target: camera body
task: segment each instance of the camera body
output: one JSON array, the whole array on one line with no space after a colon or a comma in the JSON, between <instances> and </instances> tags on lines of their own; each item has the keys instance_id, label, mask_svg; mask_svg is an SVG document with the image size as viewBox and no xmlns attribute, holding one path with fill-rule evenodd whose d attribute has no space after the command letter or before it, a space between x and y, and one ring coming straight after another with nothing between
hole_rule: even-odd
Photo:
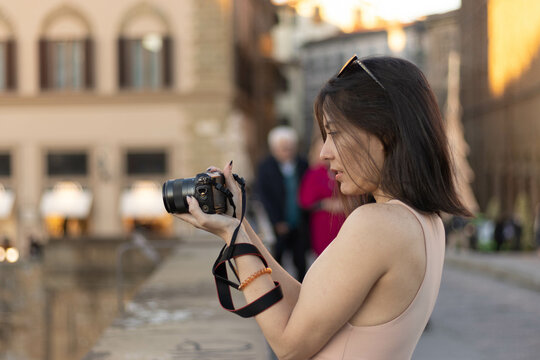
<instances>
[{"instance_id":1,"label":"camera body","mask_svg":"<svg viewBox=\"0 0 540 360\"><path fill-rule=\"evenodd\" d=\"M168 180L163 184L162 193L165 208L168 213L177 214L189 212L189 207L186 200L187 196L192 196L197 200L203 212L210 214L221 213L225 213L227 209L227 199L224 193L218 190L215 185L220 184L225 185L225 180L223 174L215 172L211 173L203 173L197 174L194 178L176 179Z\"/></svg>"}]
</instances>

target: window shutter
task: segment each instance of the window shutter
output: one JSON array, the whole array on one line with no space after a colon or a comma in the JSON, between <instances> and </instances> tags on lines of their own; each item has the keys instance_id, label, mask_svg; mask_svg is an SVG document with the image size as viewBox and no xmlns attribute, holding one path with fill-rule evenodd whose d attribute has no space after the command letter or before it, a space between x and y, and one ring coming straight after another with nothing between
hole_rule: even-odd
<instances>
[{"instance_id":1,"label":"window shutter","mask_svg":"<svg viewBox=\"0 0 540 360\"><path fill-rule=\"evenodd\" d=\"M127 66L126 62L127 56L126 58L127 39L120 37L118 40L118 84L121 89L128 87L127 78Z\"/></svg>"},{"instance_id":2,"label":"window shutter","mask_svg":"<svg viewBox=\"0 0 540 360\"><path fill-rule=\"evenodd\" d=\"M95 84L94 73L94 68L95 64L94 59L94 41L90 38L86 38L84 42L85 50L85 75L86 89L93 89Z\"/></svg>"},{"instance_id":3,"label":"window shutter","mask_svg":"<svg viewBox=\"0 0 540 360\"><path fill-rule=\"evenodd\" d=\"M164 87L168 88L172 87L173 81L173 72L172 65L173 61L172 40L170 36L163 37L163 52L162 56L163 64L163 81Z\"/></svg>"},{"instance_id":4,"label":"window shutter","mask_svg":"<svg viewBox=\"0 0 540 360\"><path fill-rule=\"evenodd\" d=\"M39 39L39 55L40 77L40 86L43 91L49 88L48 59L47 47L48 43L46 39Z\"/></svg>"},{"instance_id":5,"label":"window shutter","mask_svg":"<svg viewBox=\"0 0 540 360\"><path fill-rule=\"evenodd\" d=\"M15 90L17 85L16 84L17 77L16 54L16 45L15 40L11 39L6 42L7 55L6 58L6 86L8 90Z\"/></svg>"}]
</instances>

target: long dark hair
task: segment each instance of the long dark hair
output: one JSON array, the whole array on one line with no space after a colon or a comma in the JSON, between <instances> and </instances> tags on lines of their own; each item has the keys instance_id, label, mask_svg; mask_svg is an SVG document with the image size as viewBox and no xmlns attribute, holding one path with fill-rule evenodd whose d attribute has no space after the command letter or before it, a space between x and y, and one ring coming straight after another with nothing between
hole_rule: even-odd
<instances>
[{"instance_id":1,"label":"long dark hair","mask_svg":"<svg viewBox=\"0 0 540 360\"><path fill-rule=\"evenodd\" d=\"M314 112L324 140L327 133L323 124L324 118L331 119L332 126L338 129L338 134L335 138L337 150L344 164L361 163L358 154L358 144L363 151L362 159L367 159L367 168L363 160L364 175L369 181L378 178L378 187L390 196L426 213L446 213L463 216L473 216L462 203L456 192L453 168L443 121L434 95L426 79L420 70L410 62L402 59L390 57L373 57L361 60L384 87L373 80L359 65L355 71L332 77L319 92L314 105ZM378 169L366 150L368 146L360 139L358 128L377 137L384 146L385 158L382 168ZM369 201L370 193L357 197L346 196L344 207L350 212L354 208Z\"/></svg>"}]
</instances>

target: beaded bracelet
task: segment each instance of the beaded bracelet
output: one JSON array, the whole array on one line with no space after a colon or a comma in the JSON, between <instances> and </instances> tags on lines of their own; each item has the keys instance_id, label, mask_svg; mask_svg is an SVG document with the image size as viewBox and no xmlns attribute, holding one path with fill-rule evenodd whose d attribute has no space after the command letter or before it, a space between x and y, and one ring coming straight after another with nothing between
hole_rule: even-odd
<instances>
[{"instance_id":1,"label":"beaded bracelet","mask_svg":"<svg viewBox=\"0 0 540 360\"><path fill-rule=\"evenodd\" d=\"M272 273L272 269L268 267L267 267L256 272L250 276L246 279L239 285L238 290L243 290L243 289L257 278L265 274L270 274Z\"/></svg>"}]
</instances>

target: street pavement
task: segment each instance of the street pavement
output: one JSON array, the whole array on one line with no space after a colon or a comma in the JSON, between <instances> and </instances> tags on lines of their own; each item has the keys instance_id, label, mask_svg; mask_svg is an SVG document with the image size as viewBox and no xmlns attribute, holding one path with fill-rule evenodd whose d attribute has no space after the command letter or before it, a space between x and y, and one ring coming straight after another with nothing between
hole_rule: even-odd
<instances>
[{"instance_id":1,"label":"street pavement","mask_svg":"<svg viewBox=\"0 0 540 360\"><path fill-rule=\"evenodd\" d=\"M217 360L269 360L268 347L254 319L244 319L228 313L219 305L210 268L220 248L220 240L206 236L187 237L175 251L145 283L126 307L126 312L115 320L84 360L112 360L131 359L135 360L188 359ZM448 251L439 297L428 329L423 335L413 356L413 360L485 360L489 359L540 360L540 269L540 258L533 255L513 254L494 254L488 255L469 252L456 253Z\"/></svg>"},{"instance_id":2,"label":"street pavement","mask_svg":"<svg viewBox=\"0 0 540 360\"><path fill-rule=\"evenodd\" d=\"M451 250L447 250L445 265L453 266L489 276L498 280L510 283L536 291L540 291L540 257L535 253L512 252L490 253L484 253L469 251L462 251L458 252Z\"/></svg>"},{"instance_id":3,"label":"street pavement","mask_svg":"<svg viewBox=\"0 0 540 360\"><path fill-rule=\"evenodd\" d=\"M442 282L438 300L430 321L430 325L423 335L413 356L413 360L453 360L457 359L476 360L540 360L540 293L509 282L502 282L489 275L459 268L454 265L447 265L444 270Z\"/></svg>"}]
</instances>

